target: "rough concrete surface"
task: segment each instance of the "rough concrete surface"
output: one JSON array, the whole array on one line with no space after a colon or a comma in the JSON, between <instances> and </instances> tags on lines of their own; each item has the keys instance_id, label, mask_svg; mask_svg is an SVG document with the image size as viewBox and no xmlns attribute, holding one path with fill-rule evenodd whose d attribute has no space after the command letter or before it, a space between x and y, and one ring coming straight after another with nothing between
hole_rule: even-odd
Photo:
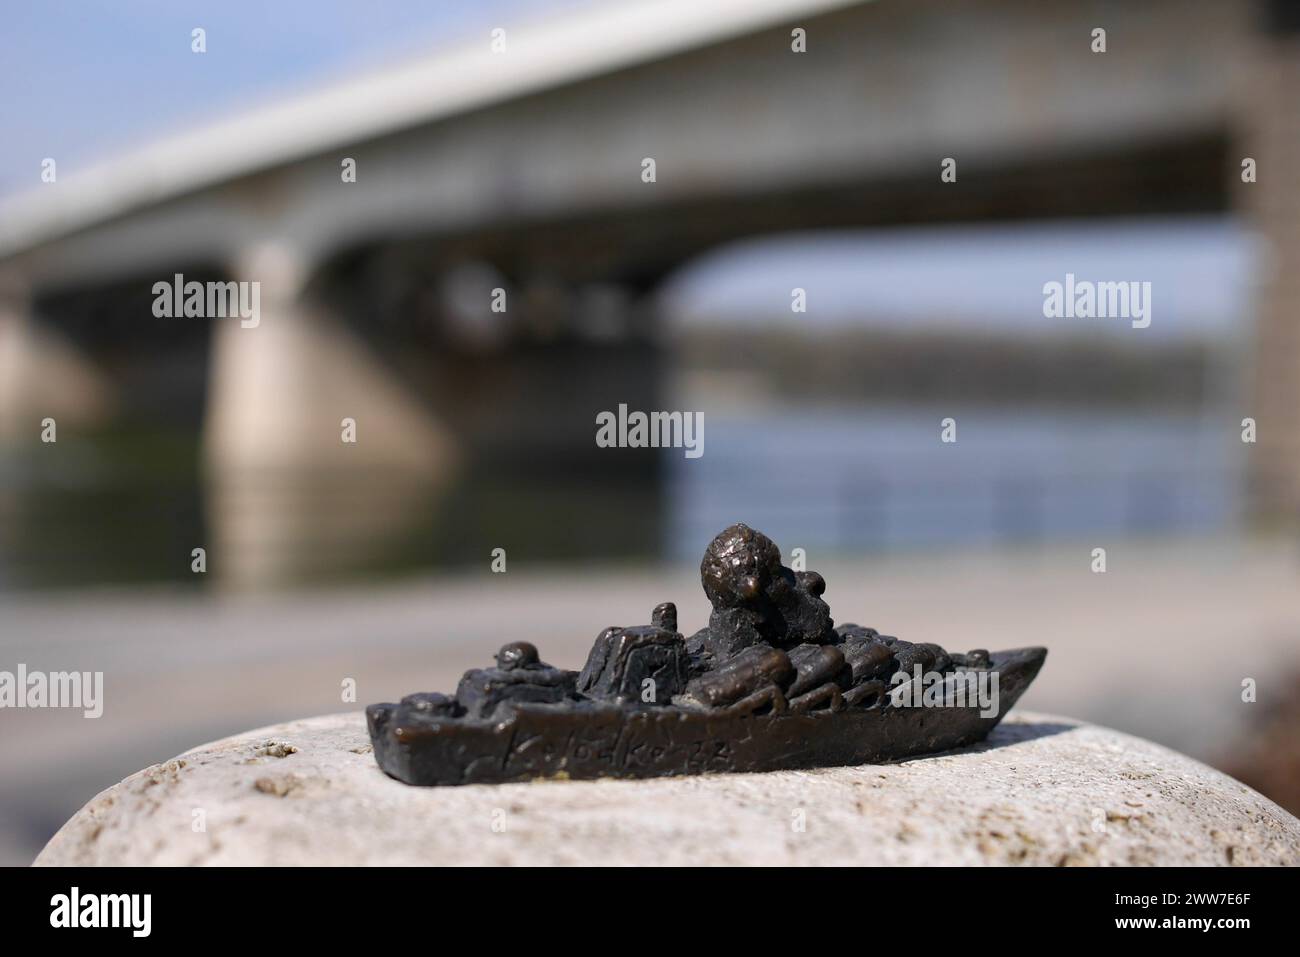
<instances>
[{"instance_id":1,"label":"rough concrete surface","mask_svg":"<svg viewBox=\"0 0 1300 957\"><path fill-rule=\"evenodd\" d=\"M360 711L285 723L217 741L136 773L95 797L61 828L37 858L36 865L507 865L922 865L927 864L1150 865L1300 864L1300 821L1236 780L1166 748L1108 729L1036 713L1013 713L983 745L889 765L635 781L545 782L441 788L412 788L385 776L374 763Z\"/></svg>"}]
</instances>

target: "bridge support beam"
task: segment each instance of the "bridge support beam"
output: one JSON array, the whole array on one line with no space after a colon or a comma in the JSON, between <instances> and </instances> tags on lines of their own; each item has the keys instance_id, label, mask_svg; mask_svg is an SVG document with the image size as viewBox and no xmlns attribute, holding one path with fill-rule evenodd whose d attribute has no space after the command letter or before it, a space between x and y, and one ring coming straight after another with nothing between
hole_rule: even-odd
<instances>
[{"instance_id":1,"label":"bridge support beam","mask_svg":"<svg viewBox=\"0 0 1300 957\"><path fill-rule=\"evenodd\" d=\"M1257 420L1257 443L1252 448L1252 503L1258 519L1272 522L1300 520L1300 168L1294 161L1300 146L1300 111L1296 110L1295 91L1300 88L1300 32L1292 31L1261 37L1253 81L1244 111L1247 120L1240 160L1250 156L1257 161L1257 183L1240 183L1240 167L1235 170L1247 213L1265 240L1257 305L1252 407L1241 413Z\"/></svg>"},{"instance_id":2,"label":"bridge support beam","mask_svg":"<svg viewBox=\"0 0 1300 957\"><path fill-rule=\"evenodd\" d=\"M203 452L211 543L207 565L220 581L242 587L270 586L329 571L331 565L355 565L371 546L379 550L385 533L400 529L418 503L446 481L457 459L450 435L421 403L402 389L362 344L331 315L328 306L308 296L308 265L292 248L270 243L251 249L236 262L235 279L260 283L260 321L247 327L237 318L215 319Z\"/></svg>"}]
</instances>

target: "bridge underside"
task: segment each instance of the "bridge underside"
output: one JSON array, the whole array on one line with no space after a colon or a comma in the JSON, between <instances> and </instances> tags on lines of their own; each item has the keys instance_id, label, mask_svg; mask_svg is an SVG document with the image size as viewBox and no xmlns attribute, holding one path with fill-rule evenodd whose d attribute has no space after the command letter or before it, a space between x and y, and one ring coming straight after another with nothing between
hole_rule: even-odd
<instances>
[{"instance_id":1,"label":"bridge underside","mask_svg":"<svg viewBox=\"0 0 1300 957\"><path fill-rule=\"evenodd\" d=\"M400 267L384 274L400 273L418 284L441 264L468 261L490 262L506 277L519 282L537 274L568 282L617 282L644 294L685 263L728 242L785 232L940 224L1224 212L1234 205L1228 186L1237 161L1230 153L1228 131L1216 129L1127 148L1039 155L1014 163L961 165L959 185L937 186L939 166L892 177L874 176L771 192L704 194L642 208L564 217L509 220L475 229L372 244L339 254L321 270L330 294L374 303L378 291L366 287L367 265L377 256Z\"/></svg>"}]
</instances>

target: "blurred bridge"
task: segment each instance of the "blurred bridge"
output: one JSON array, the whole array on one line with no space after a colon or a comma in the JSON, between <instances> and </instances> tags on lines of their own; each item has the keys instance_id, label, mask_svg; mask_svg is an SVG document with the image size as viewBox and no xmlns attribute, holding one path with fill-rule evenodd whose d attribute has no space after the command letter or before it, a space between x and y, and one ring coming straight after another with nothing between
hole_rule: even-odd
<instances>
[{"instance_id":1,"label":"blurred bridge","mask_svg":"<svg viewBox=\"0 0 1300 957\"><path fill-rule=\"evenodd\" d=\"M733 239L781 231L891 224L1238 210L1261 230L1274 252L1258 304L1256 399L1256 498L1264 510L1293 512L1300 493L1300 328L1293 303L1300 302L1300 178L1289 158L1300 143L1298 19L1286 5L1160 0L1137 4L819 0L660 0L598 9L506 33L504 51L483 42L212 124L39 188L0 213L0 432L30 438L48 413L76 423L114 405L114 373L169 355L166 375L204 383L190 415L202 424L206 467L231 494L248 495L249 478L274 468L384 468L432 476L453 467L470 436L535 434L590 445L591 410L654 399L657 381L651 292L684 261ZM184 279L260 282L260 324L154 318L154 283ZM534 388L523 397L491 384L509 346L524 342L536 353L559 341L589 357L580 374L569 360L522 365ZM86 358L111 342L129 344L112 368ZM357 449L339 443L341 420L359 422ZM1258 183L1242 183L1242 158L1258 161ZM944 158L957 160L957 182L940 182ZM1106 53L1093 53L1094 28L1106 30ZM506 312L492 311L494 289L506 290ZM422 359L406 346L412 339L430 347Z\"/></svg>"}]
</instances>

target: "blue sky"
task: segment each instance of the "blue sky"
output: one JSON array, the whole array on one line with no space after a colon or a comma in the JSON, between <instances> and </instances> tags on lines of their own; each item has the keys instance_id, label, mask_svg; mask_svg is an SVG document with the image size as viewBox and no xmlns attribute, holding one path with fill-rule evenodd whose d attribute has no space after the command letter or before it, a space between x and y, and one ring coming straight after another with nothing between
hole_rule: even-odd
<instances>
[{"instance_id":1,"label":"blue sky","mask_svg":"<svg viewBox=\"0 0 1300 957\"><path fill-rule=\"evenodd\" d=\"M173 0L0 0L0 185L0 196L38 187L42 158L55 157L61 177L104 155L135 147L164 133L203 124L215 116L311 87L319 83L468 40L481 31L486 44L490 28L526 22L589 0ZM208 53L199 56L190 50L192 28L206 29Z\"/></svg>"}]
</instances>

